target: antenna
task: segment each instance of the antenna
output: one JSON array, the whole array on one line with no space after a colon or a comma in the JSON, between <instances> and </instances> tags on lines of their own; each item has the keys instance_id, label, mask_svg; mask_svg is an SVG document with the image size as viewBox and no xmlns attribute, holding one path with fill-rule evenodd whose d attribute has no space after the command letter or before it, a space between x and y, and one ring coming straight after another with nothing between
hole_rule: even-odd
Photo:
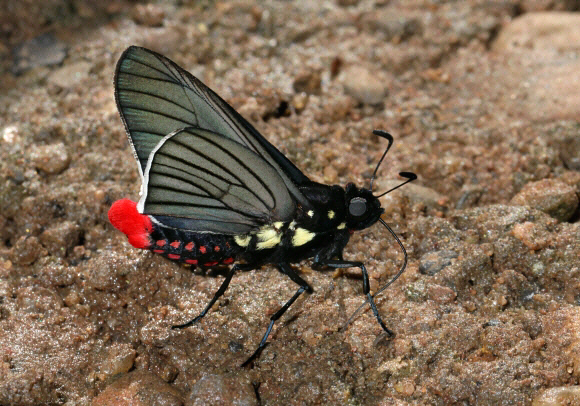
<instances>
[{"instance_id":1,"label":"antenna","mask_svg":"<svg viewBox=\"0 0 580 406\"><path fill-rule=\"evenodd\" d=\"M373 130L373 134L379 136L388 140L388 144L386 149L379 161L374 171L370 181L369 189L372 193L373 184L376 177L377 172L386 155L391 147L394 141L392 135L384 131L380 130Z\"/></svg>"}]
</instances>

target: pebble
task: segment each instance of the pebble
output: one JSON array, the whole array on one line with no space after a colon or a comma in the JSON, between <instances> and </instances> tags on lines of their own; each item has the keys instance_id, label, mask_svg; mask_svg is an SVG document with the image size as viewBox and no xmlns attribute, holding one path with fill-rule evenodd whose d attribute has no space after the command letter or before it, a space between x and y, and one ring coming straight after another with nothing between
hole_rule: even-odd
<instances>
[{"instance_id":1,"label":"pebble","mask_svg":"<svg viewBox=\"0 0 580 406\"><path fill-rule=\"evenodd\" d=\"M132 15L133 20L138 24L147 26L152 27L158 27L162 26L165 16L165 12L159 5L150 3L148 4L139 4L134 7Z\"/></svg>"},{"instance_id":2,"label":"pebble","mask_svg":"<svg viewBox=\"0 0 580 406\"><path fill-rule=\"evenodd\" d=\"M14 246L12 250L12 259L14 263L21 265L29 265L33 263L40 257L46 254L46 250L42 246L39 241L37 237L33 236L21 236L17 241Z\"/></svg>"},{"instance_id":3,"label":"pebble","mask_svg":"<svg viewBox=\"0 0 580 406\"><path fill-rule=\"evenodd\" d=\"M399 192L407 198L412 205L419 203L430 209L441 210L448 204L448 198L431 188L413 183L410 183L399 189L395 193ZM398 179L393 179L380 182L379 192L385 191L393 188L401 184L405 180L402 178Z\"/></svg>"},{"instance_id":4,"label":"pebble","mask_svg":"<svg viewBox=\"0 0 580 406\"><path fill-rule=\"evenodd\" d=\"M57 174L62 172L69 166L71 159L63 142L49 145L33 146L30 153L30 158L36 168L39 169L48 174Z\"/></svg>"},{"instance_id":5,"label":"pebble","mask_svg":"<svg viewBox=\"0 0 580 406\"><path fill-rule=\"evenodd\" d=\"M576 405L580 404L580 387L576 386L565 386L561 387L554 387L542 390L536 396L532 402L532 406L551 406L572 405Z\"/></svg>"},{"instance_id":6,"label":"pebble","mask_svg":"<svg viewBox=\"0 0 580 406\"><path fill-rule=\"evenodd\" d=\"M207 374L197 381L193 387L186 406L217 405L227 405L250 406L259 404L253 387L249 381L245 381L238 375L233 376L212 374Z\"/></svg>"},{"instance_id":7,"label":"pebble","mask_svg":"<svg viewBox=\"0 0 580 406\"><path fill-rule=\"evenodd\" d=\"M423 29L421 21L417 18L393 14L390 10L386 9L381 11L374 11L361 17L359 25L362 29L375 35L378 33L383 34L386 40L398 43L411 37L422 33Z\"/></svg>"},{"instance_id":8,"label":"pebble","mask_svg":"<svg viewBox=\"0 0 580 406\"><path fill-rule=\"evenodd\" d=\"M539 12L535 13L526 13L514 19L502 29L493 46L494 51L506 58L513 71L514 76L522 77L522 72L526 72L523 80L509 80L506 84L506 93L514 97L521 98L521 102L517 104L518 113L534 121L550 121L567 119L576 120L580 113L580 78L577 73L580 69L580 60L575 56L580 46L580 14L571 12Z\"/></svg>"},{"instance_id":9,"label":"pebble","mask_svg":"<svg viewBox=\"0 0 580 406\"><path fill-rule=\"evenodd\" d=\"M422 274L433 276L452 263L451 260L458 257L458 253L450 250L444 250L440 251L435 251L429 252L423 255L420 260L419 267L419 272Z\"/></svg>"},{"instance_id":10,"label":"pebble","mask_svg":"<svg viewBox=\"0 0 580 406\"><path fill-rule=\"evenodd\" d=\"M93 406L127 405L138 406L151 406L155 405L174 406L183 406L183 398L180 392L175 389L155 374L145 370L136 370L126 374L115 381L108 386L96 397L92 401Z\"/></svg>"},{"instance_id":11,"label":"pebble","mask_svg":"<svg viewBox=\"0 0 580 406\"><path fill-rule=\"evenodd\" d=\"M382 79L378 77L378 75L365 68L357 66L352 66L344 70L340 75L340 82L342 83L345 93L349 95L362 104L375 105L382 104L388 93L388 88L391 82L388 78Z\"/></svg>"},{"instance_id":12,"label":"pebble","mask_svg":"<svg viewBox=\"0 0 580 406\"><path fill-rule=\"evenodd\" d=\"M530 222L521 223L515 224L512 230L512 235L519 240L528 248L535 251L541 249L546 248L550 243L550 239L545 236L546 233L544 229L534 223Z\"/></svg>"},{"instance_id":13,"label":"pebble","mask_svg":"<svg viewBox=\"0 0 580 406\"><path fill-rule=\"evenodd\" d=\"M71 221L64 221L47 229L41 233L39 238L44 247L53 255L59 257L63 257L77 245L80 239L80 229L78 225Z\"/></svg>"},{"instance_id":14,"label":"pebble","mask_svg":"<svg viewBox=\"0 0 580 406\"><path fill-rule=\"evenodd\" d=\"M438 303L450 303L454 301L457 296L456 292L451 289L451 288L444 286L434 284L434 285L429 286L428 291L428 295L429 299L433 300Z\"/></svg>"},{"instance_id":15,"label":"pebble","mask_svg":"<svg viewBox=\"0 0 580 406\"><path fill-rule=\"evenodd\" d=\"M90 70L92 66L89 62L83 61L72 64L66 64L62 67L51 73L47 80L49 84L57 86L64 89L70 88L77 84L85 82L89 75Z\"/></svg>"},{"instance_id":16,"label":"pebble","mask_svg":"<svg viewBox=\"0 0 580 406\"><path fill-rule=\"evenodd\" d=\"M293 83L293 88L296 93L320 94L322 81L320 72L316 71L306 71L298 74Z\"/></svg>"},{"instance_id":17,"label":"pebble","mask_svg":"<svg viewBox=\"0 0 580 406\"><path fill-rule=\"evenodd\" d=\"M115 343L107 349L107 355L105 360L101 363L100 371L103 376L103 380L115 375L128 372L133 366L137 354L130 344Z\"/></svg>"},{"instance_id":18,"label":"pebble","mask_svg":"<svg viewBox=\"0 0 580 406\"><path fill-rule=\"evenodd\" d=\"M526 184L522 190L511 199L511 205L528 206L546 213L552 217L562 222L569 220L577 209L579 202L578 197L575 192L574 188L557 179L544 179L539 181Z\"/></svg>"},{"instance_id":19,"label":"pebble","mask_svg":"<svg viewBox=\"0 0 580 406\"><path fill-rule=\"evenodd\" d=\"M16 47L13 51L14 58L12 71L16 76L28 70L40 66L45 66L58 65L65 59L67 52L67 46L50 33L46 33L25 42Z\"/></svg>"},{"instance_id":20,"label":"pebble","mask_svg":"<svg viewBox=\"0 0 580 406\"><path fill-rule=\"evenodd\" d=\"M564 51L568 50L573 51L580 48L580 14L571 12L538 12L534 13L527 13L511 21L500 33L494 45L495 50L503 52L509 52L523 49L538 50L542 49L549 50Z\"/></svg>"}]
</instances>

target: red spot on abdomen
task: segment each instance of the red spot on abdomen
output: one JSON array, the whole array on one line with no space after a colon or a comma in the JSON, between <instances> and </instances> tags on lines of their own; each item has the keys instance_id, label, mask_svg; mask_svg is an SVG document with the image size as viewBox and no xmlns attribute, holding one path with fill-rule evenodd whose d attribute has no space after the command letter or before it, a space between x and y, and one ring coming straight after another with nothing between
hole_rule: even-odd
<instances>
[{"instance_id":1,"label":"red spot on abdomen","mask_svg":"<svg viewBox=\"0 0 580 406\"><path fill-rule=\"evenodd\" d=\"M194 243L192 242L188 242L190 243L186 244L185 249L188 251L192 251L194 247Z\"/></svg>"},{"instance_id":2,"label":"red spot on abdomen","mask_svg":"<svg viewBox=\"0 0 580 406\"><path fill-rule=\"evenodd\" d=\"M177 249L178 247L179 249L180 243L181 245L180 241L173 241L170 245L172 245L170 246Z\"/></svg>"},{"instance_id":3,"label":"red spot on abdomen","mask_svg":"<svg viewBox=\"0 0 580 406\"><path fill-rule=\"evenodd\" d=\"M178 260L180 257L180 255L176 254L168 254L168 258L174 260Z\"/></svg>"},{"instance_id":4,"label":"red spot on abdomen","mask_svg":"<svg viewBox=\"0 0 580 406\"><path fill-rule=\"evenodd\" d=\"M234 262L234 260L231 256L230 258L227 258L222 261L225 264L230 264Z\"/></svg>"},{"instance_id":5,"label":"red spot on abdomen","mask_svg":"<svg viewBox=\"0 0 580 406\"><path fill-rule=\"evenodd\" d=\"M122 199L113 203L108 213L109 220L115 228L127 235L130 244L137 248L145 249L149 247L150 243L149 236L152 230L152 223L148 216L142 214L137 211L136 203L128 199Z\"/></svg>"},{"instance_id":6,"label":"red spot on abdomen","mask_svg":"<svg viewBox=\"0 0 580 406\"><path fill-rule=\"evenodd\" d=\"M186 263L196 265L198 262L198 260L194 259L186 259L185 261Z\"/></svg>"},{"instance_id":7,"label":"red spot on abdomen","mask_svg":"<svg viewBox=\"0 0 580 406\"><path fill-rule=\"evenodd\" d=\"M207 267L211 267L217 265L218 263L218 261L211 261L204 263L203 266Z\"/></svg>"},{"instance_id":8,"label":"red spot on abdomen","mask_svg":"<svg viewBox=\"0 0 580 406\"><path fill-rule=\"evenodd\" d=\"M201 246L200 245L199 250L202 254L205 254L207 252L207 248L205 246Z\"/></svg>"}]
</instances>

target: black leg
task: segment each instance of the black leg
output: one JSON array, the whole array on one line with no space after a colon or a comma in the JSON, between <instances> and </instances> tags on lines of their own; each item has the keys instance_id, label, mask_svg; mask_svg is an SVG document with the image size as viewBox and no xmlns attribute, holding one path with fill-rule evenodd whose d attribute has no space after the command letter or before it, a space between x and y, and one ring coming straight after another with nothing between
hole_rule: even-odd
<instances>
[{"instance_id":1,"label":"black leg","mask_svg":"<svg viewBox=\"0 0 580 406\"><path fill-rule=\"evenodd\" d=\"M244 367L253 361L261 352L267 343L267 340L270 334L274 324L288 309L304 291L311 292L313 291L309 284L305 281L286 263L282 263L277 265L280 272L287 276L301 287L296 292L275 314L270 317L270 322L266 332L263 337L258 347L254 352L240 367Z\"/></svg>"},{"instance_id":2,"label":"black leg","mask_svg":"<svg viewBox=\"0 0 580 406\"><path fill-rule=\"evenodd\" d=\"M183 329L188 327L194 324L204 317L210 309L220 297L224 294L227 289L232 278L235 272L239 270L250 270L254 268L254 266L235 264L231 268L225 279L220 287L211 300L202 312L198 316L186 323L179 325L175 325L170 328L175 329Z\"/></svg>"},{"instance_id":3,"label":"black leg","mask_svg":"<svg viewBox=\"0 0 580 406\"><path fill-rule=\"evenodd\" d=\"M361 270L363 278L363 293L367 296L367 300L370 305L374 315L382 329L390 336L388 337L394 337L395 333L388 329L380 316L375 303L373 297L370 293L370 287L368 273L365 266L362 262L354 261L332 260L326 260L320 263L321 265L325 265L332 268L342 268L359 267Z\"/></svg>"}]
</instances>

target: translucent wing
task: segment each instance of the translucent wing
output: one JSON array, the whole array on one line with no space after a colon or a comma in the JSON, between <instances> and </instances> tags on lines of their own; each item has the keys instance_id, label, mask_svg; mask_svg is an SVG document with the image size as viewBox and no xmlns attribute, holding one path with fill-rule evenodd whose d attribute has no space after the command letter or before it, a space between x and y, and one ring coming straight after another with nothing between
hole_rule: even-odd
<instances>
[{"instance_id":1,"label":"translucent wing","mask_svg":"<svg viewBox=\"0 0 580 406\"><path fill-rule=\"evenodd\" d=\"M233 235L246 233L263 225L278 221L289 222L295 214L295 204L283 180L274 168L258 155L244 146L220 134L199 128L189 127L170 134L162 139L152 151L145 168L142 195L137 208L141 213L155 216L157 220L168 226L194 231L220 233Z\"/></svg>"},{"instance_id":2,"label":"translucent wing","mask_svg":"<svg viewBox=\"0 0 580 406\"><path fill-rule=\"evenodd\" d=\"M309 182L308 178L290 161L255 130L253 126L242 117L220 97L195 77L165 57L147 49L132 46L125 51L118 62L115 78L115 93L117 104L132 144L136 156L140 164L140 173L144 173L150 153L165 135L180 129L191 126L205 129L214 132L240 144L258 155L275 169L292 196L304 206L308 208L309 204L296 186Z\"/></svg>"}]
</instances>

